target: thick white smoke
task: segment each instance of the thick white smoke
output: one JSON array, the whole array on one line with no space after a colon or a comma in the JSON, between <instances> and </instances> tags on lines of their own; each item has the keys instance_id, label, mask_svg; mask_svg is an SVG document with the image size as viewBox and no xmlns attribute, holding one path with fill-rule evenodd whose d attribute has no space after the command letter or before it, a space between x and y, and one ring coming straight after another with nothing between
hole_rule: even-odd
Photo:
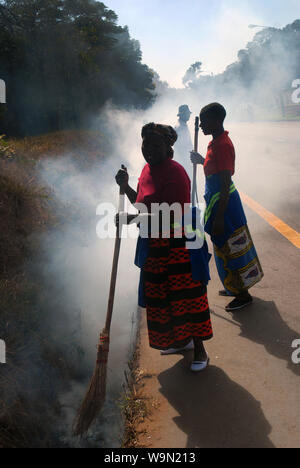
<instances>
[{"instance_id":1,"label":"thick white smoke","mask_svg":"<svg viewBox=\"0 0 300 468\"><path fill-rule=\"evenodd\" d=\"M224 94L223 90L216 87L204 86L198 89L168 89L148 111L131 110L125 111L108 104L99 117L93 121L93 130L103 133L103 143L108 149L108 159L99 162L90 170L84 172L76 165L72 154L62 155L60 159L45 161L41 169L41 175L59 201L75 210L85 214L85 225L80 214L57 231L46 237L45 241L49 254L48 272L60 286L61 294L69 305L66 309L65 318L74 327L84 354L82 359L87 368L86 379L91 372L95 363L97 341L105 320L114 244L113 239L98 239L96 229L99 219L96 214L99 203L112 203L118 207L118 189L114 177L122 163L127 166L132 187L136 188L139 175L145 163L141 151L141 130L143 125L149 122L156 122L176 126L178 107L186 103L193 113L189 125L193 140L194 119L202 107L212 101L219 101L227 107L228 117L225 127L229 130L237 151L237 172L235 178L238 184L238 188L268 205L270 209L279 209L284 203L284 195L287 190L297 198L299 190L298 178L290 160L288 165L289 181L281 181L282 158L290 137L290 145L294 145L298 124L261 124L237 122L236 102L244 106L245 89L232 88L233 94ZM137 292L139 272L134 265L135 242L133 238L122 239L114 312L111 333L111 343L108 376L108 397L101 421L101 426L112 417L113 425L105 423L102 442L105 446L116 444L116 433L121 430L121 421L115 416L115 401L120 393L123 380L123 374L135 336L137 316ZM66 435L70 430L78 406L86 388L86 381L74 382L68 393L60 397L65 409L66 427L61 431L67 443L74 443ZM263 92L271 83L262 83L262 77L258 75L257 81L247 92L247 102L251 100L251 93ZM200 131L199 140L199 152L205 156L206 150L210 137L204 137ZM199 167L198 188L200 202L204 193L204 177ZM269 74L274 76L271 63L265 65ZM279 185L276 192L266 189L274 184ZM53 327L57 334L63 333L54 322ZM272 165L272 177L265 178ZM279 134L274 137L273 132L277 125ZM185 158L189 166L188 148ZM291 146L291 154L296 154L295 148ZM133 227L131 237L137 234ZM281 72L285 79L286 69ZM280 127L285 134L280 136ZM278 73L274 80L280 80Z\"/></svg>"}]
</instances>

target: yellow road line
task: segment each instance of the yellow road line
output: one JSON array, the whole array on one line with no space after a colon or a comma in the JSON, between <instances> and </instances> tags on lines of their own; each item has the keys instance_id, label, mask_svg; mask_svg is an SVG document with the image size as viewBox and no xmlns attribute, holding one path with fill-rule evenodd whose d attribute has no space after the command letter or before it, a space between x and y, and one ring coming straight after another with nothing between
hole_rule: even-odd
<instances>
[{"instance_id":1,"label":"yellow road line","mask_svg":"<svg viewBox=\"0 0 300 468\"><path fill-rule=\"evenodd\" d=\"M263 207L251 198L244 193L240 192L241 197L242 201L248 205L252 209L264 219L273 227L286 238L295 246L300 249L300 234Z\"/></svg>"}]
</instances>

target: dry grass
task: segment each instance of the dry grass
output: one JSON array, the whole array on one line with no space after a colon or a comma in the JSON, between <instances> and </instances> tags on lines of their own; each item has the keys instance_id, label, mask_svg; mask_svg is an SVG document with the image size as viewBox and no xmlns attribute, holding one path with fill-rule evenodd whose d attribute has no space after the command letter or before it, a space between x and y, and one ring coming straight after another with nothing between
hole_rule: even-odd
<instances>
[{"instance_id":1,"label":"dry grass","mask_svg":"<svg viewBox=\"0 0 300 468\"><path fill-rule=\"evenodd\" d=\"M4 143L11 149L5 154L10 155L10 158L16 155L25 163L29 165L45 157L58 158L67 152L71 152L73 161L80 163L82 167L88 166L95 162L104 156L103 149L103 137L99 132L89 131L79 131L68 130L70 131L53 132L55 133L20 139L11 139Z\"/></svg>"},{"instance_id":2,"label":"dry grass","mask_svg":"<svg viewBox=\"0 0 300 468\"><path fill-rule=\"evenodd\" d=\"M0 237L0 338L5 341L7 350L7 365L1 365L0 390L0 447L6 448L33 447L53 447L60 444L54 429L61 410L57 396L61 390L67 388L71 377L76 374L76 359L69 358L67 352L73 344L68 336L64 344L57 342L47 334L47 329L43 326L48 305L47 296L49 285L43 276L33 273L28 266L43 261L43 254L39 240L39 235L66 221L66 207L59 206L53 201L51 190L47 187L41 186L38 172L40 162L47 158L61 158L65 154L71 154L73 160L84 170L90 167L104 155L100 150L101 136L92 132L77 132L68 131L24 139L7 139L0 135L0 218L1 222Z\"/></svg>"},{"instance_id":3,"label":"dry grass","mask_svg":"<svg viewBox=\"0 0 300 468\"><path fill-rule=\"evenodd\" d=\"M77 417L77 422L74 433L77 436L82 436L87 432L101 410L104 404L106 395L107 369L107 365L109 350L109 335L106 330L103 330L100 336L100 340L98 345L97 360L93 375L91 379L89 387L80 407Z\"/></svg>"},{"instance_id":4,"label":"dry grass","mask_svg":"<svg viewBox=\"0 0 300 468\"><path fill-rule=\"evenodd\" d=\"M149 419L154 408L157 408L158 403L143 393L144 379L153 377L139 366L140 348L138 344L132 358L128 364L129 372L125 372L125 377L124 392L122 397L120 403L124 419L125 427L122 443L122 448L145 448L145 445L140 445L139 441L141 436L145 434L145 430L141 428L144 422Z\"/></svg>"}]
</instances>

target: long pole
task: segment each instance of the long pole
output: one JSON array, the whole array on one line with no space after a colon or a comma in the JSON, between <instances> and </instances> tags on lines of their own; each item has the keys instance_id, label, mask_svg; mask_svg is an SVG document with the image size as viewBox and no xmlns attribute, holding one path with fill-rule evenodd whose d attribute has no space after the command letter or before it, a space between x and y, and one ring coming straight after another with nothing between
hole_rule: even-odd
<instances>
[{"instance_id":1,"label":"long pole","mask_svg":"<svg viewBox=\"0 0 300 468\"><path fill-rule=\"evenodd\" d=\"M120 251L121 241L121 234L122 226L120 223L116 230L116 235L113 260L111 278L109 295L107 311L106 322L104 330L109 334L112 317L114 302L116 282L117 277L118 263ZM120 187L119 198L119 207L118 212L120 213L124 211L125 197L124 191Z\"/></svg>"},{"instance_id":2,"label":"long pole","mask_svg":"<svg viewBox=\"0 0 300 468\"><path fill-rule=\"evenodd\" d=\"M122 224L119 223L116 229L116 236L110 286L106 320L105 327L100 335L100 338L98 346L96 366L87 392L78 412L76 427L74 433L76 435L82 435L87 431L101 409L105 401L106 391L107 367L109 348L110 333L115 293L119 255L120 253ZM119 199L119 213L124 211L124 199L125 197L123 192L120 188Z\"/></svg>"},{"instance_id":3,"label":"long pole","mask_svg":"<svg viewBox=\"0 0 300 468\"><path fill-rule=\"evenodd\" d=\"M193 164L193 174L192 193L192 207L196 206L197 186L197 164ZM199 127L199 117L195 117L195 125L194 144L194 152L198 152L198 147Z\"/></svg>"}]
</instances>

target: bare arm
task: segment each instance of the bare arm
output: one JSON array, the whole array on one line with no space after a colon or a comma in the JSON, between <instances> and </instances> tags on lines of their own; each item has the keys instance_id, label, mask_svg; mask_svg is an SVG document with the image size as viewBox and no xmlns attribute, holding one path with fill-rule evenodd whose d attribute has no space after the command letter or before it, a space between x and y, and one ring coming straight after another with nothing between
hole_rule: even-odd
<instances>
[{"instance_id":1,"label":"bare arm","mask_svg":"<svg viewBox=\"0 0 300 468\"><path fill-rule=\"evenodd\" d=\"M128 183L127 185L124 189L125 193L127 196L130 202L134 205L136 203L137 197L137 193Z\"/></svg>"}]
</instances>

